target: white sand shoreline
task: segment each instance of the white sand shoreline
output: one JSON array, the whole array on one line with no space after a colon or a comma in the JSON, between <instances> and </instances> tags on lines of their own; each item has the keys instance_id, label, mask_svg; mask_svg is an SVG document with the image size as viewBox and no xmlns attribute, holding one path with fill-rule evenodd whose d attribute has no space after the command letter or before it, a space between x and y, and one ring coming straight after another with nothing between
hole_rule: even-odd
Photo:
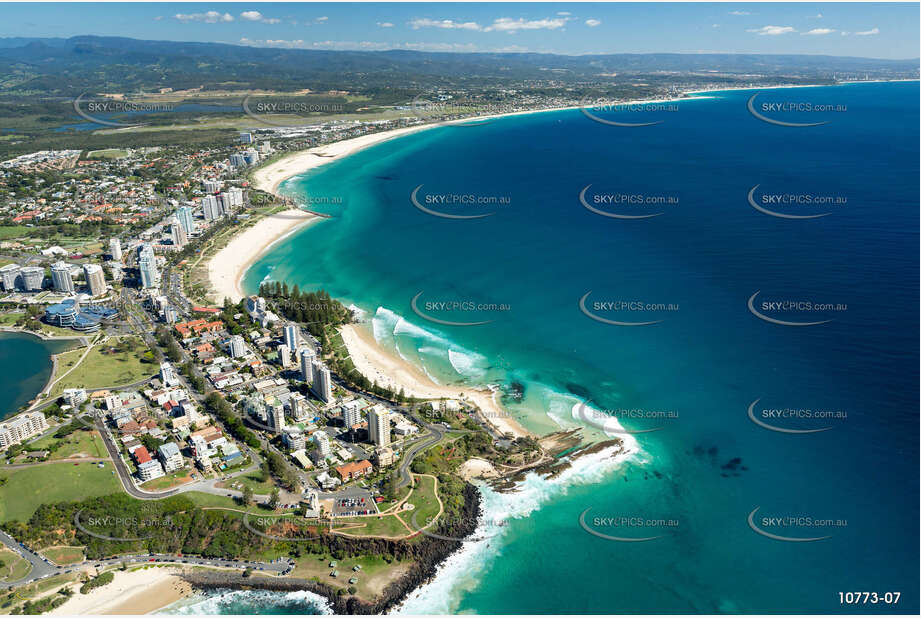
<instances>
[{"instance_id":1,"label":"white sand shoreline","mask_svg":"<svg viewBox=\"0 0 921 618\"><path fill-rule=\"evenodd\" d=\"M471 387L464 387L441 385L435 383L421 370L398 356L387 351L365 330L358 324L349 324L339 330L353 363L359 372L371 381L395 390L404 389L406 395L424 399L464 399L478 407L489 423L501 433L510 433L517 437L533 435L506 412L496 400L496 393Z\"/></svg>"},{"instance_id":2,"label":"white sand shoreline","mask_svg":"<svg viewBox=\"0 0 921 618\"><path fill-rule=\"evenodd\" d=\"M253 181L256 188L279 196L278 187L285 180L357 152L371 146L400 137L428 129L467 122L491 120L505 117L582 109L581 105L541 109L525 110L487 115L436 123L424 124L374 133L319 146L289 154L276 161L258 169L253 174ZM622 101L611 101L612 105L622 106L678 102L707 99L713 97L696 95L706 95L713 92L799 88L815 88L858 83L871 83L866 81L848 81L835 84L786 84L767 86L740 86L686 91L677 96L653 99ZM875 83L919 81L915 79L901 79L899 80L870 80Z\"/></svg>"},{"instance_id":3,"label":"white sand shoreline","mask_svg":"<svg viewBox=\"0 0 921 618\"><path fill-rule=\"evenodd\" d=\"M208 276L212 290L211 299L221 305L226 297L233 302L237 302L244 297L241 280L255 260L275 244L301 228L321 218L317 215L295 208L291 208L265 217L232 238L230 242L213 256L208 263Z\"/></svg>"},{"instance_id":4,"label":"white sand shoreline","mask_svg":"<svg viewBox=\"0 0 921 618\"><path fill-rule=\"evenodd\" d=\"M277 188L283 181L339 159L343 158L371 146L403 136L434 128L469 122L479 122L507 117L582 109L582 105L570 106L492 114L443 122L424 124L379 132L339 141L288 154L277 161L256 170L253 174L253 182L256 188L282 197ZM685 93L681 96L656 99L611 102L621 106L685 101L710 98L689 96L694 93Z\"/></svg>"},{"instance_id":5,"label":"white sand shoreline","mask_svg":"<svg viewBox=\"0 0 921 618\"><path fill-rule=\"evenodd\" d=\"M50 615L98 615L103 614L118 615L154 613L192 594L192 587L178 576L181 571L175 568L155 567L124 571L114 571L114 579L111 583L92 590L87 594L82 594L78 591L66 602L51 612Z\"/></svg>"},{"instance_id":6,"label":"white sand shoreline","mask_svg":"<svg viewBox=\"0 0 921 618\"><path fill-rule=\"evenodd\" d=\"M517 436L530 435L528 431L508 415L495 400L495 394L484 391L438 385L421 370L380 346L371 335L353 324L340 330L347 348L357 369L370 380L398 389L403 388L407 394L422 398L444 398L457 399L462 392L487 415L499 431L512 433ZM254 187L281 197L278 188L283 181L385 141L437 127L449 125L451 122L423 124L365 135L292 153L255 171L252 176ZM239 284L249 266L270 246L300 226L276 228L268 223L261 222L236 238L212 260L213 268L209 263L209 276L219 301L225 296L238 301L243 295ZM792 85L738 87L686 91L677 96L660 99L611 102L619 106L680 102L715 98L708 93L725 91L817 87L830 86L821 84L811 85L796 84ZM462 119L454 122L482 121L511 116L581 109L582 105L536 110L528 110ZM313 220L311 215L295 209L286 213L299 212L305 214L305 221ZM253 236L244 238L251 231Z\"/></svg>"}]
</instances>

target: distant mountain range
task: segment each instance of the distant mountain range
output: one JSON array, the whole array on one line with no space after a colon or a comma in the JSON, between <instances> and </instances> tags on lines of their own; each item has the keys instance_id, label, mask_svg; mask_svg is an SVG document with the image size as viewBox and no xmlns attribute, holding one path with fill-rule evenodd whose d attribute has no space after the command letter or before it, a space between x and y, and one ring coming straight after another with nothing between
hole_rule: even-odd
<instances>
[{"instance_id":1,"label":"distant mountain range","mask_svg":"<svg viewBox=\"0 0 921 618\"><path fill-rule=\"evenodd\" d=\"M611 81L613 74L663 77L667 74L695 74L698 81L710 74L829 79L841 74L863 74L877 78L918 77L918 59L898 60L802 55L710 54L614 54L574 56L528 53L453 53L398 50L364 52L265 48L215 43L148 41L117 37L77 36L69 38L0 38L0 94L39 92L49 95L70 96L80 92L148 90L167 86L177 89L203 86L207 88L258 88L282 90L305 88L410 88L444 86L530 85Z\"/></svg>"}]
</instances>

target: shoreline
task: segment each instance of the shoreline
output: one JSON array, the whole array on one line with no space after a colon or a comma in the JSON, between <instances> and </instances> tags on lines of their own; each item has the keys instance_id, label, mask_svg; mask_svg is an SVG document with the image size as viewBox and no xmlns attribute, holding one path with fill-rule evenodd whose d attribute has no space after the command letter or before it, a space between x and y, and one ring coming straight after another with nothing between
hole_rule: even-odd
<instances>
[{"instance_id":1,"label":"shoreline","mask_svg":"<svg viewBox=\"0 0 921 618\"><path fill-rule=\"evenodd\" d=\"M509 432L516 436L529 436L533 435L505 412L495 399L495 394L484 390L438 385L421 370L378 344L370 333L356 325L348 325L339 330L357 370L370 380L398 389L403 388L407 394L421 398L437 398L461 399L460 395L477 405L490 424L501 433ZM378 132L293 152L252 172L253 187L280 197L279 187L284 181L383 142L426 130L461 122L486 121L504 117L582 109L583 105L501 113L451 121L430 123ZM208 267L210 282L219 303L223 295L237 302L244 296L240 283L250 266L275 243L283 239L301 226L300 224L273 231L263 220L238 236L212 258ZM763 86L748 86L685 91L676 96L657 99L617 102L621 105L632 105L710 99L710 93L740 90L759 90L793 88L830 87L852 82L833 84L798 84ZM304 225L315 216L305 215ZM284 213L304 213L296 208ZM253 233L245 242L241 241L247 233ZM256 246L249 246L252 240Z\"/></svg>"},{"instance_id":2,"label":"shoreline","mask_svg":"<svg viewBox=\"0 0 921 618\"><path fill-rule=\"evenodd\" d=\"M372 146L407 135L434 128L474 121L492 120L506 117L583 109L582 105L569 106L498 113L446 121L429 123L372 133L289 153L278 160L255 170L252 175L252 181L256 188L280 197L285 197L278 192L279 185L284 181L326 164L343 158ZM620 105L636 105L706 99L711 97L692 95L743 90L756 90L830 87L850 84L871 83L906 82L920 81L916 79L900 79L894 80L846 81L833 84L787 84L764 86L745 86L718 88L707 90L688 90L670 97L611 102Z\"/></svg>"},{"instance_id":3,"label":"shoreline","mask_svg":"<svg viewBox=\"0 0 921 618\"><path fill-rule=\"evenodd\" d=\"M252 177L254 188L285 198L277 189L282 182L316 168L341 159L375 145L411 134L435 128L475 121L479 122L508 117L583 109L582 105L559 107L498 113L446 121L434 122L383 131L364 135L289 153L280 159L254 171ZM710 98L688 96L693 92L687 92L675 97L668 97L660 99L646 99L616 102L619 105L635 105L683 101Z\"/></svg>"},{"instance_id":4,"label":"shoreline","mask_svg":"<svg viewBox=\"0 0 921 618\"><path fill-rule=\"evenodd\" d=\"M510 433L517 437L533 437L532 433L504 411L500 404L496 401L496 393L486 390L436 384L420 369L396 355L386 350L359 324L348 324L340 328L340 334L356 369L371 381L396 390L403 389L406 395L424 399L441 399L466 400L479 408L482 416L500 433Z\"/></svg>"},{"instance_id":5,"label":"shoreline","mask_svg":"<svg viewBox=\"0 0 921 618\"><path fill-rule=\"evenodd\" d=\"M40 391L23 404L19 410L7 415L0 414L0 422L6 422L18 416L32 411L40 405L48 402L40 400L53 385L58 369L58 362L57 357L64 352L73 350L78 348L74 347L70 349L48 354L52 365L48 378ZM78 335L72 336L60 336L48 335L43 332L35 332L24 328L9 326L0 326L0 336L4 333L13 334L25 334L33 336L44 342L53 342L58 341L65 342L77 340L84 344L88 343L85 336Z\"/></svg>"},{"instance_id":6,"label":"shoreline","mask_svg":"<svg viewBox=\"0 0 921 618\"><path fill-rule=\"evenodd\" d=\"M273 245L306 226L323 217L294 207L264 217L232 238L228 244L217 252L208 262L208 279L212 289L208 296L215 302L221 305L225 298L230 298L232 302L239 302L244 296L241 285L242 279L253 263Z\"/></svg>"},{"instance_id":7,"label":"shoreline","mask_svg":"<svg viewBox=\"0 0 921 618\"><path fill-rule=\"evenodd\" d=\"M168 606L192 595L194 590L182 577L182 571L174 568L155 567L151 568L141 568L131 571L114 571L114 581L84 594L76 591L68 601L52 611L49 615L80 615L84 614L137 615L156 613Z\"/></svg>"}]
</instances>

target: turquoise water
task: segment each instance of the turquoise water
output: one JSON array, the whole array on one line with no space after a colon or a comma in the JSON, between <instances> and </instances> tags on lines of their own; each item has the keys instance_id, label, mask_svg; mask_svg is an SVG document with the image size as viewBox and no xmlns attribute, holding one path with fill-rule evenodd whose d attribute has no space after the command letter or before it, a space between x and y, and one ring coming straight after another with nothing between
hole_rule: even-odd
<instances>
[{"instance_id":1,"label":"turquoise water","mask_svg":"<svg viewBox=\"0 0 921 618\"><path fill-rule=\"evenodd\" d=\"M484 490L488 519L510 521L487 540L469 544L403 606L406 612L528 613L773 612L840 613L881 611L881 606L840 604L839 591L901 592L899 604L882 606L886 612L918 612L918 84L914 82L763 91L758 101L830 103L841 111L783 116L793 122L829 121L820 127L790 128L759 121L745 109L751 92L713 93L709 99L680 102L678 112L622 113L624 121L666 120L659 125L627 129L594 122L576 110L514 117L476 127L442 127L381 144L283 183L283 190L331 216L275 247L248 272L243 285L250 292L269 279L326 291L362 309L377 339L442 383L522 385L525 397L507 401L509 412L536 433L586 424L577 414L583 402L617 416L628 429L657 431L634 435L639 451L625 462L600 456L578 461L567 474L551 481L530 477L514 497ZM824 410L845 414L829 420L768 419L786 429L832 428L819 433L793 434L765 430L749 419L748 408L757 399L761 408ZM612 214L664 214L633 221L600 216L583 207L578 195L589 185L587 196L623 194L665 198L657 206L598 206ZM770 205L778 213L827 217L797 220L767 216L746 199L756 184L760 195L819 195L838 199L825 206ZM502 311L447 312L429 303L462 300L506 306ZM787 300L831 304L820 311L777 312L760 302ZM833 321L815 326L787 327L758 319L746 304L759 291L756 308L784 321ZM611 311L594 301L636 301L670 306L671 310ZM494 204L446 206L427 195L494 196ZM615 326L588 319L578 302L591 291L587 307L606 320L662 322L642 327ZM755 508L760 529L789 538L831 537L816 542L784 542L757 534L747 520ZM421 184L416 199L431 210L458 215L495 213L482 219L445 219L420 211L409 198ZM473 326L449 326L419 317L410 304L418 294L422 314L452 322L493 321ZM589 531L620 537L659 537L646 542L609 541ZM764 520L781 516L814 518L811 524Z\"/></svg>"},{"instance_id":2,"label":"turquoise water","mask_svg":"<svg viewBox=\"0 0 921 618\"><path fill-rule=\"evenodd\" d=\"M50 377L52 369L51 355L61 352L70 347L71 343L59 341L47 341L33 335L22 333L0 332L0 391L3 395L0 399L0 420L12 415L42 390Z\"/></svg>"}]
</instances>

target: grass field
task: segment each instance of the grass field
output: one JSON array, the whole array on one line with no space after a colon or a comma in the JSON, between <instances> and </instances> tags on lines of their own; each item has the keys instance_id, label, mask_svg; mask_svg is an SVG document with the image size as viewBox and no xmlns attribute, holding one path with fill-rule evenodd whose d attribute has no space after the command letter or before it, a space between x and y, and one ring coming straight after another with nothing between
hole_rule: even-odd
<instances>
[{"instance_id":1,"label":"grass field","mask_svg":"<svg viewBox=\"0 0 921 618\"><path fill-rule=\"evenodd\" d=\"M7 326L11 326L15 324L19 319L25 315L24 312L5 312L0 314L0 325Z\"/></svg>"},{"instance_id":2,"label":"grass field","mask_svg":"<svg viewBox=\"0 0 921 618\"><path fill-rule=\"evenodd\" d=\"M434 477L428 476L414 475L415 485L413 492L408 501L409 503L414 505L414 510L403 517L411 527L415 527L410 522L414 515L420 527L424 526L435 518L440 509L440 504L435 492L435 481Z\"/></svg>"},{"instance_id":3,"label":"grass field","mask_svg":"<svg viewBox=\"0 0 921 618\"><path fill-rule=\"evenodd\" d=\"M30 450L45 450L57 443L61 444L52 454L50 459L54 460L67 458L81 453L91 457L102 458L107 457L107 452L97 432L79 430L61 439L49 436L36 441L29 444Z\"/></svg>"},{"instance_id":4,"label":"grass field","mask_svg":"<svg viewBox=\"0 0 921 618\"><path fill-rule=\"evenodd\" d=\"M378 510L382 512L387 510L407 496L410 491L410 487L407 486L402 488L397 489L395 493L395 499L392 501L385 501L378 504Z\"/></svg>"},{"instance_id":5,"label":"grass field","mask_svg":"<svg viewBox=\"0 0 921 618\"><path fill-rule=\"evenodd\" d=\"M87 153L86 158L89 159L117 159L126 157L130 154L127 150L111 148L113 149L109 149L97 150Z\"/></svg>"},{"instance_id":6,"label":"grass field","mask_svg":"<svg viewBox=\"0 0 921 618\"><path fill-rule=\"evenodd\" d=\"M255 495L269 495L275 486L271 479L265 481L261 481L259 472L253 472L251 473L242 475L221 483L217 486L242 491L243 486L249 486L253 491Z\"/></svg>"},{"instance_id":7,"label":"grass field","mask_svg":"<svg viewBox=\"0 0 921 618\"><path fill-rule=\"evenodd\" d=\"M79 574L75 572L66 574L56 575L33 583L26 586L17 587L13 594L17 602L33 599L48 591L78 579ZM3 608L0 613L17 613L14 608Z\"/></svg>"},{"instance_id":8,"label":"grass field","mask_svg":"<svg viewBox=\"0 0 921 618\"><path fill-rule=\"evenodd\" d=\"M0 566L0 581L16 581L26 576L31 570L31 566L28 561L22 558L14 552L4 547L0 547L0 562L4 566Z\"/></svg>"},{"instance_id":9,"label":"grass field","mask_svg":"<svg viewBox=\"0 0 921 618\"><path fill-rule=\"evenodd\" d=\"M159 491L182 485L192 481L189 470L182 469L153 480L143 483L140 488L149 491Z\"/></svg>"},{"instance_id":10,"label":"grass field","mask_svg":"<svg viewBox=\"0 0 921 618\"><path fill-rule=\"evenodd\" d=\"M378 517L361 517L336 519L336 524L333 530L355 536L375 536L396 537L408 535L412 532L394 515L385 515Z\"/></svg>"},{"instance_id":11,"label":"grass field","mask_svg":"<svg viewBox=\"0 0 921 618\"><path fill-rule=\"evenodd\" d=\"M348 580L352 577L359 579L355 586L357 596L370 601L379 595L388 584L402 574L411 562L407 561L388 563L379 556L370 556L352 557L337 561L338 578L329 575L334 569L328 566L332 558L328 556L309 555L298 559L296 565L291 574L292 577L311 579L336 587L349 588ZM355 565L361 566L359 571L352 570Z\"/></svg>"},{"instance_id":12,"label":"grass field","mask_svg":"<svg viewBox=\"0 0 921 618\"><path fill-rule=\"evenodd\" d=\"M74 330L67 328L63 328L43 323L40 323L42 332L47 335L53 337L78 337L81 335Z\"/></svg>"},{"instance_id":13,"label":"grass field","mask_svg":"<svg viewBox=\"0 0 921 618\"><path fill-rule=\"evenodd\" d=\"M78 364L74 370L52 387L50 397L57 397L67 388L97 388L134 383L154 375L157 371L152 364L141 363L141 355L148 349L136 339L130 338L136 342L136 347L129 351L119 351L113 347L116 343L111 340L92 349L84 360ZM79 359L86 348L82 348L67 353L58 357L59 375L65 374Z\"/></svg>"},{"instance_id":14,"label":"grass field","mask_svg":"<svg viewBox=\"0 0 921 618\"><path fill-rule=\"evenodd\" d=\"M4 240L18 238L24 236L30 231L30 227L19 225L13 225L11 226L0 226L0 240Z\"/></svg>"},{"instance_id":15,"label":"grass field","mask_svg":"<svg viewBox=\"0 0 921 618\"><path fill-rule=\"evenodd\" d=\"M26 468L0 468L0 476L6 477L7 481L0 488L0 522L14 520L27 521L41 504L65 501L73 501L121 492L122 488L111 464L99 469L95 464L83 463L76 465L72 463L50 463L30 466Z\"/></svg>"},{"instance_id":16,"label":"grass field","mask_svg":"<svg viewBox=\"0 0 921 618\"><path fill-rule=\"evenodd\" d=\"M200 507L218 507L238 509L242 508L232 497L222 496L202 492L190 491L183 494L183 496L188 498L196 505Z\"/></svg>"},{"instance_id":17,"label":"grass field","mask_svg":"<svg viewBox=\"0 0 921 618\"><path fill-rule=\"evenodd\" d=\"M83 547L61 546L56 546L42 549L39 553L59 565L67 565L83 561L84 557Z\"/></svg>"}]
</instances>

